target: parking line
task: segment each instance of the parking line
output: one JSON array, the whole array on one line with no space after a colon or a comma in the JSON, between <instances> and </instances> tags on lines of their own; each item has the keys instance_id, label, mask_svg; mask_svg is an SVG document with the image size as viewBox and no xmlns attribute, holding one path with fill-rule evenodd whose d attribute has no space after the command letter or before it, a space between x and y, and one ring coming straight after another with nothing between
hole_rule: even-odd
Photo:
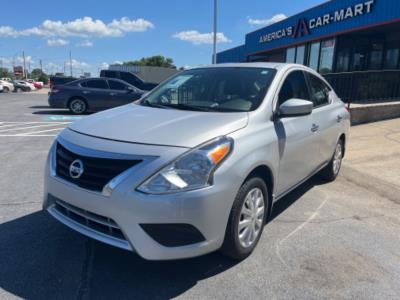
<instances>
[{"instance_id":1,"label":"parking line","mask_svg":"<svg viewBox=\"0 0 400 300\"><path fill-rule=\"evenodd\" d=\"M9 128L4 130L0 130L0 133L3 132L11 131L22 130L35 128L46 127L56 126L65 125L62 123L53 123L51 124L47 124L37 125L33 126L25 127ZM24 123L23 125L25 125Z\"/></svg>"},{"instance_id":2,"label":"parking line","mask_svg":"<svg viewBox=\"0 0 400 300\"><path fill-rule=\"evenodd\" d=\"M17 134L13 135L15 136L28 136L35 135L39 133L48 132L58 130L62 130L66 127L62 127L60 128L56 128L40 131L32 132Z\"/></svg>"}]
</instances>

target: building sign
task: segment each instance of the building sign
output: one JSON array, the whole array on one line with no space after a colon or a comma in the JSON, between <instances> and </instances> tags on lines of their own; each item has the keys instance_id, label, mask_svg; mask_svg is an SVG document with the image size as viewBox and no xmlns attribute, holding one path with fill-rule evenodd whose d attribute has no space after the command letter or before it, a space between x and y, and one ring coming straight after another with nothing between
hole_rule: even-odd
<instances>
[{"instance_id":1,"label":"building sign","mask_svg":"<svg viewBox=\"0 0 400 300\"><path fill-rule=\"evenodd\" d=\"M376 0L370 0L351 6L338 10L332 13L328 13L308 20L304 19L300 19L295 26L289 26L281 29L274 32L263 35L259 37L259 43L267 43L284 38L289 37L296 38L304 36L310 34L312 30L318 28L330 25L330 24L337 23L371 13L374 4Z\"/></svg>"},{"instance_id":2,"label":"building sign","mask_svg":"<svg viewBox=\"0 0 400 300\"><path fill-rule=\"evenodd\" d=\"M22 76L24 72L23 71L23 67L21 66L16 66L14 67L13 68L13 72L15 76Z\"/></svg>"}]
</instances>

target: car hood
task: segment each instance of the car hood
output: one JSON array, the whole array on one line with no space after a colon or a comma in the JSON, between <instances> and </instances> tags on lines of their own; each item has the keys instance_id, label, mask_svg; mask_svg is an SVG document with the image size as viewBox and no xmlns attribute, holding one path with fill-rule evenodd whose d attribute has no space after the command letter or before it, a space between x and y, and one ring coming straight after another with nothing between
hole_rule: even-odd
<instances>
[{"instance_id":1,"label":"car hood","mask_svg":"<svg viewBox=\"0 0 400 300\"><path fill-rule=\"evenodd\" d=\"M245 127L248 122L248 112L232 113L201 112L172 109L153 108L134 104L130 104L92 115L70 125L69 128L76 132L100 138L135 143L184 147L192 148L213 138L231 133Z\"/></svg>"}]
</instances>

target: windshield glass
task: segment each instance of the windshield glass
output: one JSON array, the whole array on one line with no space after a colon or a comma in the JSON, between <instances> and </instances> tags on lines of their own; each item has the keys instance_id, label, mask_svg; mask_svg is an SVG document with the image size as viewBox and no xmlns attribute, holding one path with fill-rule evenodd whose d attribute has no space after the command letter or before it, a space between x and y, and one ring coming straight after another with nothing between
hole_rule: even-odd
<instances>
[{"instance_id":1,"label":"windshield glass","mask_svg":"<svg viewBox=\"0 0 400 300\"><path fill-rule=\"evenodd\" d=\"M162 84L144 98L141 104L151 106L163 108L171 108L202 111L233 112L245 112L255 110L261 103L275 75L276 70L265 68L241 67L219 67L217 68L205 68L188 70L178 74Z\"/></svg>"}]
</instances>

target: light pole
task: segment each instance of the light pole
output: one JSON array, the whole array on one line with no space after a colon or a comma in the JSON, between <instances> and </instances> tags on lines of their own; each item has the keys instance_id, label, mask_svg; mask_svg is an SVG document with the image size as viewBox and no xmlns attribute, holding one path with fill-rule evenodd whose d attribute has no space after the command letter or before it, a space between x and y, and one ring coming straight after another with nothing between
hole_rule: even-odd
<instances>
[{"instance_id":1,"label":"light pole","mask_svg":"<svg viewBox=\"0 0 400 300\"><path fill-rule=\"evenodd\" d=\"M217 60L216 59L216 53L217 35L217 0L214 0L214 13L213 30L213 52L212 63L215 64L216 64Z\"/></svg>"}]
</instances>

